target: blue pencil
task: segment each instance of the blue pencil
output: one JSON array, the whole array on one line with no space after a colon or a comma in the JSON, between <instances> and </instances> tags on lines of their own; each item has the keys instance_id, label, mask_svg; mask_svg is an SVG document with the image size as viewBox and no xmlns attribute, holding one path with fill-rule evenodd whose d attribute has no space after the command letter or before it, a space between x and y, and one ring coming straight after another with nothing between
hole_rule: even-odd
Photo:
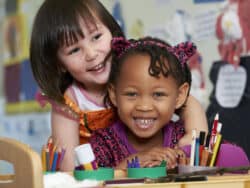
<instances>
[{"instance_id":1,"label":"blue pencil","mask_svg":"<svg viewBox=\"0 0 250 188\"><path fill-rule=\"evenodd\" d=\"M52 165L51 170L52 171L56 171L57 162L58 156L58 152L54 152L54 156Z\"/></svg>"}]
</instances>

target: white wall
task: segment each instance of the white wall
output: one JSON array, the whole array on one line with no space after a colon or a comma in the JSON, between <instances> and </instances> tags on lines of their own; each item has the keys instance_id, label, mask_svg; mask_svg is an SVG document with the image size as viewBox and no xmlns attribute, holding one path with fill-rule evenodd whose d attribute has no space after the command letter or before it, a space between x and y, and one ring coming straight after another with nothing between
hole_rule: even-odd
<instances>
[{"instance_id":1,"label":"white wall","mask_svg":"<svg viewBox=\"0 0 250 188\"><path fill-rule=\"evenodd\" d=\"M217 14L221 11L222 3L208 3L194 4L192 0L120 0L122 7L122 12L125 20L126 26L127 35L129 38L131 34L129 31L136 20L139 19L143 21L145 31L153 28L151 27L165 26L167 22L171 21L176 10L181 9L185 11L193 17L197 16L199 14L205 13L211 10L216 12ZM219 59L219 55L217 49L217 44L218 42L215 36L209 39L200 41L194 40L197 46L199 51L202 55L203 59L203 69L205 76L205 80L207 88L205 103L205 108L208 103L208 96L212 90L212 86L208 77L209 71L211 66L214 61ZM112 7L117 0L102 0L100 1L112 12Z\"/></svg>"},{"instance_id":2,"label":"white wall","mask_svg":"<svg viewBox=\"0 0 250 188\"><path fill-rule=\"evenodd\" d=\"M167 22L171 20L176 9L181 9L187 11L191 16L195 16L197 13L201 13L210 10L214 10L219 12L222 3L210 3L194 4L192 0L120 0L122 6L122 10L126 25L127 31L127 36L131 38L129 31L136 20L138 19L142 20L145 30L148 30L154 27L165 25ZM217 50L217 38L210 38L212 39L201 41L194 41L198 46L199 51L200 51L203 57L203 68L205 73L206 83L208 90L208 95L212 89L210 82L208 78L208 73L210 69L212 62L219 59L219 56ZM29 22L32 22L34 15L42 1L43 0L26 0L30 14L29 18ZM0 93L0 97L3 96L3 64L1 60L2 48L2 36L0 33ZM111 12L114 4L117 0L100 0ZM2 20L4 0L0 0L0 27L3 20ZM22 7L26 11L27 7ZM29 24L29 31L31 27Z\"/></svg>"}]
</instances>

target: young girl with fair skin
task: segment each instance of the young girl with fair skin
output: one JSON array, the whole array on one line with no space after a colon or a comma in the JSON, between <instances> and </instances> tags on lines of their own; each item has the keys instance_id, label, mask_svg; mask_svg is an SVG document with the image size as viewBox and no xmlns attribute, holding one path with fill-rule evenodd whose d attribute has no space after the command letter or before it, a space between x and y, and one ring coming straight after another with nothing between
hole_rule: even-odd
<instances>
[{"instance_id":1,"label":"young girl with fair skin","mask_svg":"<svg viewBox=\"0 0 250 188\"><path fill-rule=\"evenodd\" d=\"M53 142L67 150L60 170L69 171L74 169L74 148L88 140L93 130L109 126L114 119L113 109L105 107L103 101L107 91L107 82L110 71L111 63L111 41L113 37L123 36L121 29L114 19L98 0L45 0L39 10L35 18L32 33L30 51L30 57L33 74L43 94L38 96L39 100L48 100L52 105L51 121ZM179 113L185 123L186 134L180 142L183 145L190 142L190 132L194 127L200 130L207 130L207 124L204 111L200 105L193 97L189 97L187 101L187 108ZM200 114L195 118L191 118L195 114Z\"/></svg>"}]
</instances>

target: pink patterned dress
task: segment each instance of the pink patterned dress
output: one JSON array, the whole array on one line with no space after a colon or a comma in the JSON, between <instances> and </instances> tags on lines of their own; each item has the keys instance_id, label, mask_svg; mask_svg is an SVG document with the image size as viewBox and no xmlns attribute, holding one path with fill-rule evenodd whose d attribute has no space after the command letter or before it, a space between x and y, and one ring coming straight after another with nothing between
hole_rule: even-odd
<instances>
[{"instance_id":1,"label":"pink patterned dress","mask_svg":"<svg viewBox=\"0 0 250 188\"><path fill-rule=\"evenodd\" d=\"M122 161L130 155L137 152L129 142L127 138L126 131L126 126L122 122L118 121L106 128L97 130L93 133L91 139L90 137L90 142L92 146L97 162L100 167L114 167L118 165ZM176 122L171 122L166 125L163 129L164 138L163 147L169 147L173 148L177 144L179 139L185 134L183 125L180 121Z\"/></svg>"}]
</instances>

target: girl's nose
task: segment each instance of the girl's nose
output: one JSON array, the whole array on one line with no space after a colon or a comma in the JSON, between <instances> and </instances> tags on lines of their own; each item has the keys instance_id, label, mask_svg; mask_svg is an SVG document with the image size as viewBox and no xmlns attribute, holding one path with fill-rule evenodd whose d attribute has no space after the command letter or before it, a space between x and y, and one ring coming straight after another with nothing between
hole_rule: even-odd
<instances>
[{"instance_id":1,"label":"girl's nose","mask_svg":"<svg viewBox=\"0 0 250 188\"><path fill-rule=\"evenodd\" d=\"M97 54L93 47L89 46L85 47L85 57L86 61L90 61L94 60L97 56Z\"/></svg>"},{"instance_id":2,"label":"girl's nose","mask_svg":"<svg viewBox=\"0 0 250 188\"><path fill-rule=\"evenodd\" d=\"M146 98L143 98L139 100L138 101L136 105L136 110L141 111L149 111L153 110L153 105L151 100L145 97Z\"/></svg>"}]
</instances>

